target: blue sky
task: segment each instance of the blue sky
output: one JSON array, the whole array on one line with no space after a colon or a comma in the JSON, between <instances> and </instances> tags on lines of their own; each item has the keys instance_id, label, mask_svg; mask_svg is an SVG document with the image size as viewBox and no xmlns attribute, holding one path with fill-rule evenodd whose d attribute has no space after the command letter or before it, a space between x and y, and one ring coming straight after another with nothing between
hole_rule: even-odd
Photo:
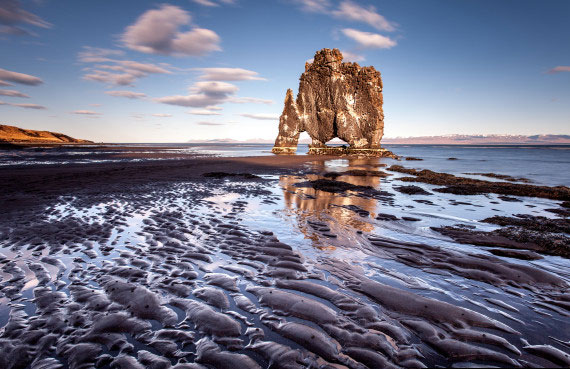
<instances>
[{"instance_id":1,"label":"blue sky","mask_svg":"<svg viewBox=\"0 0 570 369\"><path fill-rule=\"evenodd\" d=\"M0 123L32 129L59 131L78 137L107 142L182 142L194 139L232 138L241 140L254 138L275 139L286 88L296 89L305 63L320 48L340 48L346 59L381 70L384 86L385 137L455 134L570 134L570 0L411 0L389 1L349 0L183 0L164 2L137 0L105 1L49 0L0 0Z\"/></svg>"}]
</instances>

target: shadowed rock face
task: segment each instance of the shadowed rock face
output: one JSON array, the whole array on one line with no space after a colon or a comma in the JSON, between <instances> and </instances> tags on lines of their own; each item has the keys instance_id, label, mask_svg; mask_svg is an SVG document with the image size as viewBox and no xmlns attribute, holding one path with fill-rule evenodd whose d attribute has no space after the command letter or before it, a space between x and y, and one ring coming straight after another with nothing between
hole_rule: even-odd
<instances>
[{"instance_id":1,"label":"shadowed rock face","mask_svg":"<svg viewBox=\"0 0 570 369\"><path fill-rule=\"evenodd\" d=\"M350 149L380 149L380 141L383 135L383 110L382 83L380 73L372 67L361 67L356 63L342 62L343 56L338 49L322 49L315 54L313 63L306 63L305 71L300 78L299 92L295 102L292 90L287 90L284 109L280 118L279 133L272 152L295 152L300 133L306 131L312 139L312 148L317 150L325 147L325 143L336 137L345 141L350 145Z\"/></svg>"}]
</instances>

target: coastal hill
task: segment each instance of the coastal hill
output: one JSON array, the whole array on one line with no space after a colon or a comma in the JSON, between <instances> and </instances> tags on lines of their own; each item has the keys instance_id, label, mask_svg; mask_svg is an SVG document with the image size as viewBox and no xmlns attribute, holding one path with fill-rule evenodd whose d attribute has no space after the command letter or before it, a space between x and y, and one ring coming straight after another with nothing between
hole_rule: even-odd
<instances>
[{"instance_id":1,"label":"coastal hill","mask_svg":"<svg viewBox=\"0 0 570 369\"><path fill-rule=\"evenodd\" d=\"M51 144L74 143L93 143L92 141L77 139L61 133L45 131L29 130L7 125L0 125L0 143L25 144Z\"/></svg>"}]
</instances>

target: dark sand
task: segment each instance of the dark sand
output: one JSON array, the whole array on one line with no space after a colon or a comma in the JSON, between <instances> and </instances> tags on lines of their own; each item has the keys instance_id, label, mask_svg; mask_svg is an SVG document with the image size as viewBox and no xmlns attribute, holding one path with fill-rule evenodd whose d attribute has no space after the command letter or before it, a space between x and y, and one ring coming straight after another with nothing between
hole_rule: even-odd
<instances>
[{"instance_id":1,"label":"dark sand","mask_svg":"<svg viewBox=\"0 0 570 369\"><path fill-rule=\"evenodd\" d=\"M378 159L349 160L349 170L330 171L325 161L337 158L302 156L270 156L239 158L187 158L172 160L0 169L0 269L2 280L0 287L0 368L79 368L100 367L133 368L378 368L491 365L500 367L569 366L570 304L568 260L546 255L544 248L518 252L497 246L489 249L454 244L436 233L422 242L391 238L397 230L429 229L426 217L391 215L391 211L402 211L403 203L438 207L444 200L467 209L479 203L465 196L434 193L432 187L402 186L398 178L377 170ZM523 221L498 218L486 226L511 226ZM531 262L541 258L544 267Z\"/></svg>"}]
</instances>

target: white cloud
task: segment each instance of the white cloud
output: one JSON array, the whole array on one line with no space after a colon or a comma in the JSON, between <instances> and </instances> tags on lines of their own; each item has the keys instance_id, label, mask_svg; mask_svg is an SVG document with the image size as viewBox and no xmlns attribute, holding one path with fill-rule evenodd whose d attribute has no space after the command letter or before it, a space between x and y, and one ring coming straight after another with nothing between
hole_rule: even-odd
<instances>
[{"instance_id":1,"label":"white cloud","mask_svg":"<svg viewBox=\"0 0 570 369\"><path fill-rule=\"evenodd\" d=\"M206 109L195 109L187 112L188 114L206 116L217 116L222 115L221 113L214 111Z\"/></svg>"},{"instance_id":2,"label":"white cloud","mask_svg":"<svg viewBox=\"0 0 570 369\"><path fill-rule=\"evenodd\" d=\"M343 34L357 42L361 47L368 48L390 48L396 45L396 41L393 40L388 37L378 34L367 32L360 31L353 29L347 28L342 30Z\"/></svg>"},{"instance_id":3,"label":"white cloud","mask_svg":"<svg viewBox=\"0 0 570 369\"><path fill-rule=\"evenodd\" d=\"M259 77L257 72L240 68L196 68L204 73L199 78L203 80L220 81L231 81L254 80L267 80L264 78Z\"/></svg>"},{"instance_id":4,"label":"white cloud","mask_svg":"<svg viewBox=\"0 0 570 369\"><path fill-rule=\"evenodd\" d=\"M29 98L30 96L15 90L2 90L4 89L0 90L0 96L18 97L23 98Z\"/></svg>"},{"instance_id":5,"label":"white cloud","mask_svg":"<svg viewBox=\"0 0 570 369\"><path fill-rule=\"evenodd\" d=\"M552 74L554 74L562 72L570 72L570 66L558 66L549 70L547 73Z\"/></svg>"},{"instance_id":6,"label":"white cloud","mask_svg":"<svg viewBox=\"0 0 570 369\"><path fill-rule=\"evenodd\" d=\"M345 61L354 62L361 62L365 60L365 57L362 55L358 54L348 51L341 51L343 58Z\"/></svg>"},{"instance_id":7,"label":"white cloud","mask_svg":"<svg viewBox=\"0 0 570 369\"><path fill-rule=\"evenodd\" d=\"M0 68L0 80L13 82L16 83L28 85L38 85L44 82L39 78L31 75L10 71Z\"/></svg>"},{"instance_id":8,"label":"white cloud","mask_svg":"<svg viewBox=\"0 0 570 369\"><path fill-rule=\"evenodd\" d=\"M164 118L171 117L173 116L171 114L159 113L154 113L156 114L151 114L153 115L151 116Z\"/></svg>"},{"instance_id":9,"label":"white cloud","mask_svg":"<svg viewBox=\"0 0 570 369\"><path fill-rule=\"evenodd\" d=\"M372 5L367 9L351 1L347 0L342 2L337 10L332 12L333 16L340 19L346 19L365 23L378 30L383 31L395 31L395 25L387 20L384 16L380 15Z\"/></svg>"},{"instance_id":10,"label":"white cloud","mask_svg":"<svg viewBox=\"0 0 570 369\"><path fill-rule=\"evenodd\" d=\"M16 35L28 35L33 34L28 31L20 27L20 24L24 24L42 28L51 28L51 24L45 21L38 16L22 9L19 0L0 0L0 33Z\"/></svg>"},{"instance_id":11,"label":"white cloud","mask_svg":"<svg viewBox=\"0 0 570 369\"><path fill-rule=\"evenodd\" d=\"M327 13L330 6L330 4L329 0L295 0L296 3L300 5L302 10L304 11L318 13Z\"/></svg>"},{"instance_id":12,"label":"white cloud","mask_svg":"<svg viewBox=\"0 0 570 369\"><path fill-rule=\"evenodd\" d=\"M209 81L205 82L196 82L190 89L190 95L183 95L169 96L155 99L156 102L187 107L205 107L215 105L226 102L233 95L239 90L237 86L229 83L216 81Z\"/></svg>"},{"instance_id":13,"label":"white cloud","mask_svg":"<svg viewBox=\"0 0 570 369\"><path fill-rule=\"evenodd\" d=\"M273 114L262 114L246 113L242 113L241 116L253 119L260 120L277 120L279 119L279 115Z\"/></svg>"},{"instance_id":14,"label":"white cloud","mask_svg":"<svg viewBox=\"0 0 570 369\"><path fill-rule=\"evenodd\" d=\"M252 103L253 104L271 104L275 103L271 100L259 98L251 97L237 97L229 99L229 102L233 103L242 104Z\"/></svg>"},{"instance_id":15,"label":"white cloud","mask_svg":"<svg viewBox=\"0 0 570 369\"><path fill-rule=\"evenodd\" d=\"M159 9L150 10L141 15L134 24L127 27L122 37L122 41L126 47L141 52L154 54L177 55L202 56L214 51L220 51L220 37L213 31L206 29L196 27L184 32L179 29L183 26L189 26L191 23L191 17L189 13L179 7L166 4L162 4Z\"/></svg>"},{"instance_id":16,"label":"white cloud","mask_svg":"<svg viewBox=\"0 0 570 369\"><path fill-rule=\"evenodd\" d=\"M93 111L87 110L77 110L70 113L80 115L85 115L96 116L101 115L101 113Z\"/></svg>"},{"instance_id":17,"label":"white cloud","mask_svg":"<svg viewBox=\"0 0 570 369\"><path fill-rule=\"evenodd\" d=\"M120 91L105 91L105 94L107 94L111 96L119 97L123 97L131 99L141 99L146 97L146 95L147 94L130 91L118 90Z\"/></svg>"}]
</instances>

